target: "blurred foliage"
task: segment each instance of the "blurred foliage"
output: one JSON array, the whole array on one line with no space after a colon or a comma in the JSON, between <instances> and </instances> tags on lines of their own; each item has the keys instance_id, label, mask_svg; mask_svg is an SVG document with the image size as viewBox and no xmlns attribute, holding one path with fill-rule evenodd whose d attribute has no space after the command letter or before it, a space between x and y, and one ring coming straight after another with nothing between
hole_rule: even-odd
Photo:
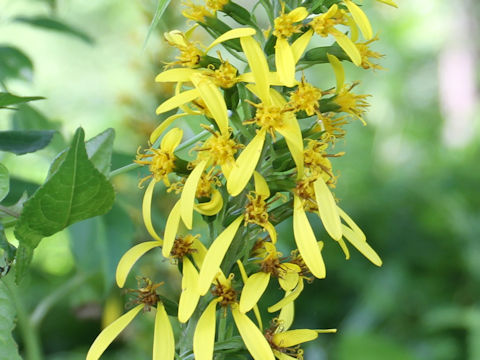
<instances>
[{"instance_id":1,"label":"blurred foliage","mask_svg":"<svg viewBox=\"0 0 480 360\"><path fill-rule=\"evenodd\" d=\"M441 134L445 123L438 91L439 53L447 50L443 35L448 34L451 8L433 0L424 1L421 8L412 0L404 0L399 10L378 8L370 12L382 39L376 50L387 54L381 65L388 69L366 77L361 89L373 95L369 126L349 125L356 128L338 148L349 155L339 161L342 178L336 196L347 199L346 209L363 229L384 260L384 266L378 270L356 254L348 263L330 242L326 242L328 277L306 288L306 295L296 305L296 326L316 328L339 327L338 335L321 335L319 341L306 347L306 360L420 360L480 359L480 261L480 221L480 183L478 134L460 148L447 148ZM82 124L90 136L113 126L117 133L117 141L102 148L108 161L99 168L86 142L88 159L102 173L130 164L136 147L143 144L158 120L154 114L155 106L173 91L166 85L155 85L153 79L165 60L174 56L163 46L160 34L167 28L174 28L180 19L177 4L163 8L162 1L137 0L128 4L107 0L89 4L75 0L0 0L2 31L0 38L0 106L18 110L0 109L0 139L17 131L26 136L34 131L58 131L34 150L40 151L20 157L0 152L0 197L5 211L0 217L6 228L0 230L1 275L8 274L13 250L2 234L17 246L9 223L25 202L46 179L50 162L67 148L75 128ZM4 355L0 349L0 359L15 359L15 346L10 335L15 311L18 324L14 334L22 356L31 359L82 359L101 327L123 312L120 292L114 285L114 270L121 255L136 242L148 240L140 216L141 192L137 188L140 170L112 178L117 197L110 213L85 220L39 242L30 272L13 294L0 282L0 337L12 352ZM153 318L147 313L132 324L105 355L105 359L144 359L150 353ZM142 273L158 281L179 277L168 264L158 264L161 258L152 251L137 266ZM170 198L154 202L155 219L164 219L171 204ZM291 240L291 224L281 224L279 234ZM164 288L164 294L176 298L180 288ZM469 14L473 19L480 14L476 3ZM457 6L468 6L471 2L457 0ZM45 96L47 100L25 103L40 98L29 95ZM13 287L12 272L5 277ZM164 9L164 21L155 20ZM12 296L15 300L15 310L10 307ZM136 286L132 277L128 287ZM33 25L28 31L18 29Z\"/></svg>"}]
</instances>

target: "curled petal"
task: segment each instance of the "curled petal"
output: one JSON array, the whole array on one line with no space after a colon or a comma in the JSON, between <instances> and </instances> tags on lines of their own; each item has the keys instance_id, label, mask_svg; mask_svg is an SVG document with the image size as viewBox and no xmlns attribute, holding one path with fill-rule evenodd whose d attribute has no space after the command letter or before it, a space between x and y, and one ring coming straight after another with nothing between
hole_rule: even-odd
<instances>
[{"instance_id":1,"label":"curled petal","mask_svg":"<svg viewBox=\"0 0 480 360\"><path fill-rule=\"evenodd\" d=\"M269 222L267 222L267 223L264 227L264 228L268 233L270 237L273 244L275 244L277 241L277 233L273 224Z\"/></svg>"},{"instance_id":2,"label":"curled petal","mask_svg":"<svg viewBox=\"0 0 480 360\"><path fill-rule=\"evenodd\" d=\"M362 62L362 58L360 53L357 47L348 36L336 29L334 27L331 32L338 44L345 52L356 66L360 66Z\"/></svg>"},{"instance_id":3,"label":"curled petal","mask_svg":"<svg viewBox=\"0 0 480 360\"><path fill-rule=\"evenodd\" d=\"M163 150L172 154L180 143L182 139L183 135L183 130L178 128L173 128L163 137L160 148Z\"/></svg>"},{"instance_id":4,"label":"curled petal","mask_svg":"<svg viewBox=\"0 0 480 360\"><path fill-rule=\"evenodd\" d=\"M134 246L125 253L120 260L117 267L116 272L116 280L117 284L121 289L124 285L130 271L133 266L140 257L153 248L158 247L162 245L162 243L158 241L151 241L147 242L144 242Z\"/></svg>"},{"instance_id":5,"label":"curled petal","mask_svg":"<svg viewBox=\"0 0 480 360\"><path fill-rule=\"evenodd\" d=\"M181 323L185 323L190 318L194 311L198 303L200 296L198 290L198 273L196 269L188 258L184 256L183 261L182 291L180 296L178 312L178 318Z\"/></svg>"},{"instance_id":6,"label":"curled petal","mask_svg":"<svg viewBox=\"0 0 480 360\"><path fill-rule=\"evenodd\" d=\"M297 286L294 290L290 292L286 292L286 293L285 297L275 304L271 306L267 309L269 313L270 312L275 312L280 310L285 306L297 299L301 292L304 288L303 278L300 278L300 280Z\"/></svg>"},{"instance_id":7,"label":"curled petal","mask_svg":"<svg viewBox=\"0 0 480 360\"><path fill-rule=\"evenodd\" d=\"M370 246L366 241L362 241L353 230L342 224L343 234L348 241L361 253L370 261L377 266L382 266L382 261L376 252Z\"/></svg>"},{"instance_id":8,"label":"curled petal","mask_svg":"<svg viewBox=\"0 0 480 360\"><path fill-rule=\"evenodd\" d=\"M210 113L213 117L219 129L222 134L228 134L228 115L226 103L224 98L222 94L215 84L207 77L200 74L194 74L191 79L208 109Z\"/></svg>"},{"instance_id":9,"label":"curled petal","mask_svg":"<svg viewBox=\"0 0 480 360\"><path fill-rule=\"evenodd\" d=\"M240 225L243 220L243 216L240 216L230 224L214 241L210 247L206 255L201 268L199 276L199 290L201 295L205 295L210 287L211 284L217 274L220 270L220 265Z\"/></svg>"},{"instance_id":10,"label":"curled petal","mask_svg":"<svg viewBox=\"0 0 480 360\"><path fill-rule=\"evenodd\" d=\"M156 232L153 226L151 218L151 205L153 193L156 182L153 178L147 188L144 195L142 205L142 211L144 223L147 230L150 235L156 240L162 244L162 240Z\"/></svg>"},{"instance_id":11,"label":"curled petal","mask_svg":"<svg viewBox=\"0 0 480 360\"><path fill-rule=\"evenodd\" d=\"M244 285L241 295L239 306L240 311L243 313L250 311L258 302L260 298L263 294L267 287L270 279L270 274L263 272L259 272L251 275L247 280Z\"/></svg>"},{"instance_id":12,"label":"curled petal","mask_svg":"<svg viewBox=\"0 0 480 360\"><path fill-rule=\"evenodd\" d=\"M324 278L326 275L325 265L322 257L321 252L310 224L304 210L301 200L296 195L294 198L294 205L293 224L295 240L299 251L305 263L314 276L318 278Z\"/></svg>"},{"instance_id":13,"label":"curled petal","mask_svg":"<svg viewBox=\"0 0 480 360\"><path fill-rule=\"evenodd\" d=\"M355 22L359 28L363 35L366 40L370 40L373 36L373 31L370 23L368 18L358 5L349 0L344 0L345 3Z\"/></svg>"},{"instance_id":14,"label":"curled petal","mask_svg":"<svg viewBox=\"0 0 480 360\"><path fill-rule=\"evenodd\" d=\"M248 316L239 311L238 306L234 304L232 307L232 313L236 326L246 346L252 357L256 360L275 360L272 350L265 337L250 319Z\"/></svg>"},{"instance_id":15,"label":"curled petal","mask_svg":"<svg viewBox=\"0 0 480 360\"><path fill-rule=\"evenodd\" d=\"M314 187L316 199L319 215L324 225L326 230L333 239L338 240L342 237L342 231L340 218L338 212L338 208L331 192L323 179L321 177L314 182Z\"/></svg>"},{"instance_id":16,"label":"curled petal","mask_svg":"<svg viewBox=\"0 0 480 360\"><path fill-rule=\"evenodd\" d=\"M242 48L247 58L249 65L254 77L256 85L258 86L259 96L260 100L266 105L270 105L271 101L269 93L269 69L267 61L263 51L257 41L251 37L241 37L240 40Z\"/></svg>"},{"instance_id":17,"label":"curled petal","mask_svg":"<svg viewBox=\"0 0 480 360\"><path fill-rule=\"evenodd\" d=\"M318 337L318 332L314 330L306 329L299 329L295 330L291 330L274 334L273 337L273 343L280 347L290 347L298 345L298 344L314 340Z\"/></svg>"},{"instance_id":18,"label":"curled petal","mask_svg":"<svg viewBox=\"0 0 480 360\"><path fill-rule=\"evenodd\" d=\"M125 328L135 317L142 309L145 305L140 304L123 315L108 326L98 335L94 342L91 346L86 356L86 360L96 360L100 358L100 357L106 349L113 341Z\"/></svg>"},{"instance_id":19,"label":"curled petal","mask_svg":"<svg viewBox=\"0 0 480 360\"><path fill-rule=\"evenodd\" d=\"M329 54L327 54L328 59L334 71L334 72L336 79L336 92L338 93L343 87L345 80L345 74L344 69L339 59L333 55Z\"/></svg>"},{"instance_id":20,"label":"curled petal","mask_svg":"<svg viewBox=\"0 0 480 360\"><path fill-rule=\"evenodd\" d=\"M295 264L289 263L283 263L282 266L282 271L283 271L278 279L280 285L284 291L292 291L297 285L299 281L300 276L299 274L301 270L299 266Z\"/></svg>"},{"instance_id":21,"label":"curled petal","mask_svg":"<svg viewBox=\"0 0 480 360\"><path fill-rule=\"evenodd\" d=\"M213 299L198 320L193 339L193 350L196 360L212 360L213 356L216 325L216 306L220 298Z\"/></svg>"},{"instance_id":22,"label":"curled petal","mask_svg":"<svg viewBox=\"0 0 480 360\"><path fill-rule=\"evenodd\" d=\"M277 38L275 49L275 61L277 69L278 74L281 81L285 86L289 87L293 87L295 84L295 60L294 56L287 39L283 38Z\"/></svg>"},{"instance_id":23,"label":"curled petal","mask_svg":"<svg viewBox=\"0 0 480 360\"><path fill-rule=\"evenodd\" d=\"M169 126L177 119L187 115L189 115L185 113L178 113L180 114L175 114L169 117L162 122L151 134L149 140L151 144L154 144L156 141L166 129Z\"/></svg>"},{"instance_id":24,"label":"curled petal","mask_svg":"<svg viewBox=\"0 0 480 360\"><path fill-rule=\"evenodd\" d=\"M238 28L230 30L224 33L220 36L214 41L210 44L206 51L207 52L213 47L216 45L229 40L245 37L249 37L255 35L256 31L255 29L251 28Z\"/></svg>"},{"instance_id":25,"label":"curled petal","mask_svg":"<svg viewBox=\"0 0 480 360\"><path fill-rule=\"evenodd\" d=\"M348 260L350 259L350 253L348 247L342 237L338 242L342 250L343 251L347 261Z\"/></svg>"},{"instance_id":26,"label":"curled petal","mask_svg":"<svg viewBox=\"0 0 480 360\"><path fill-rule=\"evenodd\" d=\"M200 93L198 89L191 89L193 90L188 90L180 93L170 98L161 104L156 110L157 115L171 110L181 106L199 97Z\"/></svg>"},{"instance_id":27,"label":"curled petal","mask_svg":"<svg viewBox=\"0 0 480 360\"><path fill-rule=\"evenodd\" d=\"M236 196L244 189L251 177L260 157L265 139L266 133L266 129L261 129L241 153L236 162L236 164L230 174L227 184L227 190L232 196Z\"/></svg>"},{"instance_id":28,"label":"curled petal","mask_svg":"<svg viewBox=\"0 0 480 360\"><path fill-rule=\"evenodd\" d=\"M162 250L162 255L167 258L170 257L170 253L173 247L178 229L181 217L180 212L181 210L180 201L177 202L172 209L167 219L164 236L164 244Z\"/></svg>"},{"instance_id":29,"label":"curled petal","mask_svg":"<svg viewBox=\"0 0 480 360\"><path fill-rule=\"evenodd\" d=\"M221 191L219 191L215 189L212 194L210 201L204 203L194 204L194 209L199 213L203 215L211 216L215 215L222 209L223 205L223 198L220 192Z\"/></svg>"},{"instance_id":30,"label":"curled petal","mask_svg":"<svg viewBox=\"0 0 480 360\"><path fill-rule=\"evenodd\" d=\"M163 305L163 303L159 302L157 304L155 322L154 331L153 354L153 360L173 360L175 357L175 342L173 330L167 314Z\"/></svg>"},{"instance_id":31,"label":"curled petal","mask_svg":"<svg viewBox=\"0 0 480 360\"><path fill-rule=\"evenodd\" d=\"M204 169L207 163L207 160L203 160L203 161L196 165L192 172L190 174L185 183L181 196L180 201L181 213L181 217L185 225L188 229L192 229L194 204L195 200L195 196L200 179Z\"/></svg>"}]
</instances>

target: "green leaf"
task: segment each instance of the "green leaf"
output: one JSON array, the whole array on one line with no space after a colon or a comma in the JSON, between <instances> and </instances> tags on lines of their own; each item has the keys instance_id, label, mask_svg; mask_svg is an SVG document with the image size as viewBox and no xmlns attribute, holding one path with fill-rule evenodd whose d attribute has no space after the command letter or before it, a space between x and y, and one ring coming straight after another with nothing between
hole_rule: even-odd
<instances>
[{"instance_id":1,"label":"green leaf","mask_svg":"<svg viewBox=\"0 0 480 360\"><path fill-rule=\"evenodd\" d=\"M109 211L113 204L115 195L113 187L103 174L99 172L88 158L85 146L83 129L79 128L76 132L69 150L60 166L26 203L14 231L15 235L19 241L19 246L17 250L16 275L16 281L19 282L26 272L33 256L33 251L42 238L52 235L72 224L95 216L102 215Z\"/></svg>"},{"instance_id":2,"label":"green leaf","mask_svg":"<svg viewBox=\"0 0 480 360\"><path fill-rule=\"evenodd\" d=\"M0 92L0 108L6 108L11 105L15 105L17 104L24 103L32 101L44 99L45 98L37 96L29 97L25 97L19 96L6 92Z\"/></svg>"},{"instance_id":3,"label":"green leaf","mask_svg":"<svg viewBox=\"0 0 480 360\"><path fill-rule=\"evenodd\" d=\"M132 222L127 213L120 206L113 206L112 210L107 214L101 217L97 217L74 224L69 228L70 234L71 248L78 267L81 271L88 274L102 272L104 280L104 292L108 294L115 281L115 273L118 262L123 255L132 245L135 230Z\"/></svg>"},{"instance_id":4,"label":"green leaf","mask_svg":"<svg viewBox=\"0 0 480 360\"><path fill-rule=\"evenodd\" d=\"M7 239L2 224L0 224L0 249L2 249L4 253L3 254L5 260L5 264L2 264L3 269L0 269L0 278L6 273L8 272L10 266L13 262L15 258L16 249Z\"/></svg>"},{"instance_id":5,"label":"green leaf","mask_svg":"<svg viewBox=\"0 0 480 360\"><path fill-rule=\"evenodd\" d=\"M144 43L143 47L145 48L153 30L156 28L164 13L169 4L170 4L171 0L158 0L157 7L153 18L148 30Z\"/></svg>"},{"instance_id":6,"label":"green leaf","mask_svg":"<svg viewBox=\"0 0 480 360\"><path fill-rule=\"evenodd\" d=\"M0 81L3 82L9 78L19 78L29 80L32 78L33 69L33 65L30 59L23 52L18 49L14 47L8 46L0 46Z\"/></svg>"},{"instance_id":7,"label":"green leaf","mask_svg":"<svg viewBox=\"0 0 480 360\"><path fill-rule=\"evenodd\" d=\"M85 144L88 157L97 169L103 174L108 177L110 171L113 148L113 144L115 135L115 131L110 128L90 139ZM56 171L66 156L68 148L59 154L52 163L49 170L49 176Z\"/></svg>"},{"instance_id":8,"label":"green leaf","mask_svg":"<svg viewBox=\"0 0 480 360\"><path fill-rule=\"evenodd\" d=\"M25 191L21 196L17 202L9 206L4 206L4 204L0 210L0 219L3 217L19 217L23 209L23 205L26 201L28 199L28 195ZM15 178L11 179L13 184L16 185ZM15 186L12 186L11 189L13 191L17 190ZM9 197L12 195L10 192Z\"/></svg>"},{"instance_id":9,"label":"green leaf","mask_svg":"<svg viewBox=\"0 0 480 360\"><path fill-rule=\"evenodd\" d=\"M74 36L84 41L89 44L93 44L94 42L93 38L84 32L69 25L59 20L50 17L42 16L36 16L34 17L19 17L15 18L15 21L21 22L37 27L49 30L55 31L62 32L66 34Z\"/></svg>"},{"instance_id":10,"label":"green leaf","mask_svg":"<svg viewBox=\"0 0 480 360\"><path fill-rule=\"evenodd\" d=\"M8 151L20 155L37 151L46 147L50 142L53 136L56 131L50 130L32 130L20 131L12 130L10 131L0 131L0 151Z\"/></svg>"},{"instance_id":11,"label":"green leaf","mask_svg":"<svg viewBox=\"0 0 480 360\"><path fill-rule=\"evenodd\" d=\"M21 360L18 351L18 347L12 335L12 332L15 327L15 322L16 310L14 305L14 301L8 288L4 281L5 280L0 280L0 360Z\"/></svg>"},{"instance_id":12,"label":"green leaf","mask_svg":"<svg viewBox=\"0 0 480 360\"><path fill-rule=\"evenodd\" d=\"M4 165L0 163L0 201L1 201L6 197L9 192L9 174L8 170Z\"/></svg>"}]
</instances>

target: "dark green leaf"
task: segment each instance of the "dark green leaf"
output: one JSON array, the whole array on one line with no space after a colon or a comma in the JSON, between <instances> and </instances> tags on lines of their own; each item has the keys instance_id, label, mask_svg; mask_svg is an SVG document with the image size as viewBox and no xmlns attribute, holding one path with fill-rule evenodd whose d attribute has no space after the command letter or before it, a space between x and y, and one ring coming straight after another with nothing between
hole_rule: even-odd
<instances>
[{"instance_id":1,"label":"dark green leaf","mask_svg":"<svg viewBox=\"0 0 480 360\"><path fill-rule=\"evenodd\" d=\"M156 28L164 13L169 4L170 4L171 0L158 0L157 7L153 18L148 30L147 35L144 42L144 49L151 35L152 31Z\"/></svg>"},{"instance_id":2,"label":"dark green leaf","mask_svg":"<svg viewBox=\"0 0 480 360\"><path fill-rule=\"evenodd\" d=\"M15 234L20 243L17 252L16 279L18 283L26 272L33 255L33 251L42 238L55 234L73 223L107 213L112 206L115 198L113 187L104 175L99 172L88 158L85 146L83 129L79 128L76 132L69 150L64 160L55 173L52 174L45 184L38 189L35 193L24 205L23 211L15 228Z\"/></svg>"},{"instance_id":3,"label":"dark green leaf","mask_svg":"<svg viewBox=\"0 0 480 360\"><path fill-rule=\"evenodd\" d=\"M44 99L45 98L37 96L29 97L24 97L5 92L0 92L0 108L5 108L9 106L27 102L32 101Z\"/></svg>"},{"instance_id":4,"label":"dark green leaf","mask_svg":"<svg viewBox=\"0 0 480 360\"><path fill-rule=\"evenodd\" d=\"M15 327L15 321L16 311L11 294L3 279L0 282L0 360L21 360L18 351L18 347L13 338L12 333Z\"/></svg>"},{"instance_id":5,"label":"dark green leaf","mask_svg":"<svg viewBox=\"0 0 480 360\"><path fill-rule=\"evenodd\" d=\"M0 224L0 247L4 252L5 264L2 264L2 267L4 267L4 270L0 272L0 277L2 277L2 272L8 272L8 268L11 264L15 258L16 249L7 239L4 232L3 226L4 225ZM5 268L6 266L7 268L6 270Z\"/></svg>"},{"instance_id":6,"label":"dark green leaf","mask_svg":"<svg viewBox=\"0 0 480 360\"><path fill-rule=\"evenodd\" d=\"M94 42L93 38L84 32L69 25L59 20L50 17L42 16L36 16L34 17L19 17L15 18L15 21L26 23L33 26L45 29L50 30L61 32L74 36L92 45Z\"/></svg>"},{"instance_id":7,"label":"dark green leaf","mask_svg":"<svg viewBox=\"0 0 480 360\"><path fill-rule=\"evenodd\" d=\"M1 201L6 197L9 192L9 174L8 170L4 165L0 163L0 201Z\"/></svg>"},{"instance_id":8,"label":"dark green leaf","mask_svg":"<svg viewBox=\"0 0 480 360\"><path fill-rule=\"evenodd\" d=\"M0 219L3 217L7 217L11 216L15 217L19 217L23 209L23 205L26 201L28 199L28 195L25 191L21 196L17 202L9 206L3 206L3 207L0 211ZM11 189L12 191L17 190L15 186L12 186ZM13 184L16 184L15 179L12 179ZM12 196L11 192L8 197Z\"/></svg>"},{"instance_id":9,"label":"dark green leaf","mask_svg":"<svg viewBox=\"0 0 480 360\"><path fill-rule=\"evenodd\" d=\"M339 60L351 61L347 54L336 44L330 46L318 47L308 50L303 57L299 62L303 64L314 63L327 63L329 62L327 54L335 55Z\"/></svg>"},{"instance_id":10,"label":"dark green leaf","mask_svg":"<svg viewBox=\"0 0 480 360\"><path fill-rule=\"evenodd\" d=\"M29 81L32 77L33 65L29 58L21 51L14 47L6 46L2 46L0 49L0 81L4 81L9 78L21 78Z\"/></svg>"},{"instance_id":11,"label":"dark green leaf","mask_svg":"<svg viewBox=\"0 0 480 360\"><path fill-rule=\"evenodd\" d=\"M37 151L47 146L50 142L55 132L52 130L37 130L19 131L14 130L10 131L0 131L0 151L8 151L20 155Z\"/></svg>"},{"instance_id":12,"label":"dark green leaf","mask_svg":"<svg viewBox=\"0 0 480 360\"><path fill-rule=\"evenodd\" d=\"M109 291L113 285L115 280L115 273L118 262L123 255L130 247L133 241L134 231L133 223L123 209L115 205L109 213L101 217L92 218L73 225L69 228L71 235L71 248L76 260L76 264L82 272L89 273L101 272L103 274L105 292Z\"/></svg>"},{"instance_id":13,"label":"dark green leaf","mask_svg":"<svg viewBox=\"0 0 480 360\"><path fill-rule=\"evenodd\" d=\"M88 140L85 144L88 157L90 160L99 171L106 176L108 176L110 172L111 162L113 150L113 144L115 133L113 129L110 128ZM56 171L66 156L68 148L58 155L52 163L49 170L49 176Z\"/></svg>"},{"instance_id":14,"label":"dark green leaf","mask_svg":"<svg viewBox=\"0 0 480 360\"><path fill-rule=\"evenodd\" d=\"M158 294L159 297L163 304L168 315L173 316L177 316L178 314L178 305L177 303L162 295Z\"/></svg>"},{"instance_id":15,"label":"dark green leaf","mask_svg":"<svg viewBox=\"0 0 480 360\"><path fill-rule=\"evenodd\" d=\"M244 350L245 348L244 343L241 337L239 336L234 336L229 339L224 341L220 341L215 343L214 350L216 353L227 352Z\"/></svg>"}]
</instances>

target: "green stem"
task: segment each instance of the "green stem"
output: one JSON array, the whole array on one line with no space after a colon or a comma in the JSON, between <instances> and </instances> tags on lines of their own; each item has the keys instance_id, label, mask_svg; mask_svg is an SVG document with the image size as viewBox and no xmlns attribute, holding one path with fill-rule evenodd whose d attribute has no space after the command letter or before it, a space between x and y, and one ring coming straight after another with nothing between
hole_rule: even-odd
<instances>
[{"instance_id":1,"label":"green stem","mask_svg":"<svg viewBox=\"0 0 480 360\"><path fill-rule=\"evenodd\" d=\"M17 218L21 215L16 212L12 210L7 207L0 205L0 211L5 213L13 217Z\"/></svg>"},{"instance_id":2,"label":"green stem","mask_svg":"<svg viewBox=\"0 0 480 360\"><path fill-rule=\"evenodd\" d=\"M18 293L18 287L9 279L12 277L5 277L3 280L9 292L17 313L18 323L23 340L26 354L25 357L26 360L41 360L43 357L39 337L35 327L31 323L23 303Z\"/></svg>"}]
</instances>

